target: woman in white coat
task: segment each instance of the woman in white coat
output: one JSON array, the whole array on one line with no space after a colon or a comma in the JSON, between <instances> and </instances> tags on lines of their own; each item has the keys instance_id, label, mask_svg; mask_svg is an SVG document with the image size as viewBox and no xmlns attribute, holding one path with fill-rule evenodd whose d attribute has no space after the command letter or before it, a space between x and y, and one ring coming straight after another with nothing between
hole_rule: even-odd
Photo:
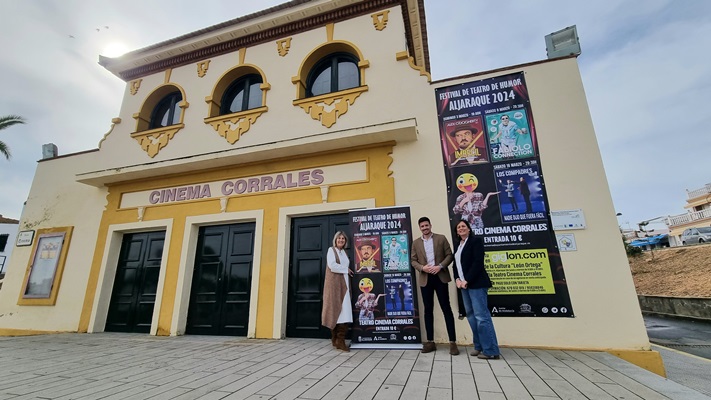
<instances>
[{"instance_id":1,"label":"woman in white coat","mask_svg":"<svg viewBox=\"0 0 711 400\"><path fill-rule=\"evenodd\" d=\"M327 267L325 271L322 314L322 325L328 327L331 331L331 338L333 346L348 353L349 349L344 341L350 324L353 320L350 291L350 276L353 276L353 271L349 268L350 261L345 251L348 239L344 232L340 231L334 235L333 246L327 250Z\"/></svg>"}]
</instances>

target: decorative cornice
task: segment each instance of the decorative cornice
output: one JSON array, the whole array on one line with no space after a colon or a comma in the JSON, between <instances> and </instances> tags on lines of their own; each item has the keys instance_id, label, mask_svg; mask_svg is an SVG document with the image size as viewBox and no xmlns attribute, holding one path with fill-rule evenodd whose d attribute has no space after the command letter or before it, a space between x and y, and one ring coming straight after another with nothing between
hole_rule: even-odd
<instances>
[{"instance_id":1,"label":"decorative cornice","mask_svg":"<svg viewBox=\"0 0 711 400\"><path fill-rule=\"evenodd\" d=\"M375 11L394 6L401 6L408 36L411 36L407 3L407 0L366 0L350 6L287 24L279 26L249 35L213 45L138 67L117 73L123 80L130 80L149 75L170 68L174 68L235 51L244 47L249 47L306 31L359 16L370 14ZM408 39L408 48L411 54L414 54L414 48ZM185 35L179 39L185 40L193 36ZM166 41L164 45L178 42ZM429 68L429 62L427 58L425 67ZM199 30L199 34L205 33Z\"/></svg>"},{"instance_id":2,"label":"decorative cornice","mask_svg":"<svg viewBox=\"0 0 711 400\"><path fill-rule=\"evenodd\" d=\"M231 144L236 143L244 133L246 133L256 121L259 116L268 111L268 107L264 106L262 107L256 108L241 112L213 117L204 119L205 123L211 125L219 135L227 140Z\"/></svg>"},{"instance_id":3,"label":"decorative cornice","mask_svg":"<svg viewBox=\"0 0 711 400\"><path fill-rule=\"evenodd\" d=\"M156 156L162 148L168 145L169 141L173 138L178 131L184 127L184 124L180 124L172 125L145 131L131 133L131 137L137 140L143 150L152 158Z\"/></svg>"},{"instance_id":4,"label":"decorative cornice","mask_svg":"<svg viewBox=\"0 0 711 400\"><path fill-rule=\"evenodd\" d=\"M360 94L368 90L368 86L361 86L355 88L299 100L294 100L293 104L300 107L315 120L320 121L324 127L329 128L334 125L339 117L347 113L349 106L353 105ZM327 106L331 111L326 111Z\"/></svg>"},{"instance_id":5,"label":"decorative cornice","mask_svg":"<svg viewBox=\"0 0 711 400\"><path fill-rule=\"evenodd\" d=\"M396 60L399 61L406 59L408 60L408 63L411 68L419 72L420 76L426 76L428 82L431 82L431 74L426 71L424 67L415 65L414 58L408 55L407 51L403 51L396 53Z\"/></svg>"}]
</instances>

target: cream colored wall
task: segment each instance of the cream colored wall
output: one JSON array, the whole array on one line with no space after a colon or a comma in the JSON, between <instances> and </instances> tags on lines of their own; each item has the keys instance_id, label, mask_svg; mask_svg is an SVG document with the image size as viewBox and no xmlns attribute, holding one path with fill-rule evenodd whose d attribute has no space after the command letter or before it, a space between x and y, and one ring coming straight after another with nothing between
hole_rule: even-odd
<instances>
[{"instance_id":1,"label":"cream colored wall","mask_svg":"<svg viewBox=\"0 0 711 400\"><path fill-rule=\"evenodd\" d=\"M263 71L271 88L267 93L267 104L268 109L235 144L231 145L203 121L209 111L204 97L209 96L220 77L239 63L239 51L211 58L207 74L202 78L198 77L195 63L173 69L169 80L184 89L189 103L184 120L185 126L155 158L150 158L130 136L136 127L132 114L137 113L146 97L156 88L163 85L165 76L163 72L143 77L137 95L131 95L127 84L119 117L121 121L101 144L101 155L97 165L87 168L87 172L187 157L199 154L237 150L273 143L282 144L309 136L314 136L411 118L418 114L407 103L419 103L405 94L411 84L425 85L426 79L410 68L407 61L396 61L396 53L406 50L404 24L400 7L390 8L388 26L382 31L375 30L370 14L335 23L333 39L349 41L362 51L363 57L371 63L365 72L368 91L360 95L345 115L341 116L333 127L327 128L311 118L303 109L292 104L296 97L296 87L290 79L297 74L301 64L310 52L327 42L327 31L325 26L292 36L291 46L285 58L278 55L275 40L245 49L244 63L257 66ZM190 163L190 157L179 162ZM343 147L349 147L344 141Z\"/></svg>"},{"instance_id":2,"label":"cream colored wall","mask_svg":"<svg viewBox=\"0 0 711 400\"><path fill-rule=\"evenodd\" d=\"M31 256L33 246L15 247L0 294L0 328L46 331L76 331L82 307L98 227L106 200L106 191L74 182L74 175L93 157L93 153L46 161L38 163L33 183L20 222L20 230L33 230L69 226L74 226L68 253L55 306L18 306L17 302L22 288L26 270ZM33 240L37 242L37 234Z\"/></svg>"},{"instance_id":3,"label":"cream colored wall","mask_svg":"<svg viewBox=\"0 0 711 400\"><path fill-rule=\"evenodd\" d=\"M396 61L395 54L405 50L405 33L400 7L390 9L388 27L382 31L374 30L370 14L334 24L334 40L348 40L358 47L370 65L365 72L368 89L331 128L326 128L292 103L297 88L290 82L307 54L327 41L325 26L293 36L287 57L279 57L274 41L247 48L244 62L262 68L271 87L266 96L269 109L233 146L202 121L208 115L204 98L210 95L218 77L239 63L239 52L212 58L206 77L198 78L195 63L173 69L169 80L184 88L190 105L185 114L185 126L155 158L150 158L129 135L136 130L133 116L151 91L164 83L165 73L144 77L137 95L131 95L127 86L119 116L122 121L103 141L99 152L40 163L22 223L42 227L76 225L56 307L14 307L31 249L17 248L0 299L0 327L58 330L76 330L99 223L105 203L105 190L74 183L74 174L165 161L187 164L195 154L217 153L289 144L303 137L338 136L340 131L355 136L395 121L417 120L417 141L400 141L394 148L391 169L395 181L395 204L411 206L414 232L417 236L416 219L424 214L430 217L435 231L449 235L445 180L436 115L434 88L508 73L504 72L432 85L405 61ZM500 344L518 346L648 349L649 345L624 252L621 245L610 195L575 58L513 69L511 72L525 71L536 127L551 210L583 208L589 228L575 232L579 251L561 254L576 318L495 318ZM471 342L471 333L465 321L457 321L458 340L463 343ZM447 341L440 312L436 312L436 340ZM280 334L277 320L273 329L275 337ZM342 148L351 144L344 138ZM454 285L450 289L454 305Z\"/></svg>"},{"instance_id":4,"label":"cream colored wall","mask_svg":"<svg viewBox=\"0 0 711 400\"><path fill-rule=\"evenodd\" d=\"M512 346L532 346L576 348L650 349L626 256L620 240L615 214L576 59L564 59L471 78L438 83L427 90L412 92L423 103L418 118L419 138L417 142L396 147L393 168L396 185L396 202L400 205L411 205L415 233L417 216L428 215L433 220L434 230L448 235L448 217L441 155L431 150L439 147L433 89L515 72L524 71L537 133L542 168L551 211L582 208L588 225L585 230L567 231L575 234L578 251L563 252L561 257L576 318L494 318L500 344ZM464 319L456 324L459 342L471 343L471 332ZM435 312L436 340L447 341L441 313ZM454 291L451 287L452 303L456 305Z\"/></svg>"}]
</instances>

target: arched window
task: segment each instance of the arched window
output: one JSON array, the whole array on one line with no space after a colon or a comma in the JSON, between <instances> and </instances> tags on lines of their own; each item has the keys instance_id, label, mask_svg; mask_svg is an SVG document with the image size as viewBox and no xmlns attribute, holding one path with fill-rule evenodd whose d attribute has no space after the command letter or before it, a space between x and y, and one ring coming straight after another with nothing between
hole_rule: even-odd
<instances>
[{"instance_id":1,"label":"arched window","mask_svg":"<svg viewBox=\"0 0 711 400\"><path fill-rule=\"evenodd\" d=\"M262 106L262 92L260 87L263 82L261 77L257 74L250 74L240 78L231 84L225 91L220 104L220 115L230 114L255 108Z\"/></svg>"},{"instance_id":2,"label":"arched window","mask_svg":"<svg viewBox=\"0 0 711 400\"><path fill-rule=\"evenodd\" d=\"M181 111L178 104L182 101L182 95L180 91L176 91L167 95L160 100L153 110L151 116L149 127L149 129L153 129L178 124L180 120Z\"/></svg>"},{"instance_id":3,"label":"arched window","mask_svg":"<svg viewBox=\"0 0 711 400\"><path fill-rule=\"evenodd\" d=\"M318 61L310 72L307 80L306 97L311 97L344 90L360 86L360 72L358 66L358 59L351 54L347 53L335 53L329 55Z\"/></svg>"}]
</instances>

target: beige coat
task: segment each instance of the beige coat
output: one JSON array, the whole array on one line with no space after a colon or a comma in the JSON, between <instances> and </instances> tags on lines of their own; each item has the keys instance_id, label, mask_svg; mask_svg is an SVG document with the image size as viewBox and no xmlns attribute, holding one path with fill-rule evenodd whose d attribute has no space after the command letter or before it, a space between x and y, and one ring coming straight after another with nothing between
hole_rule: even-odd
<instances>
[{"instance_id":1,"label":"beige coat","mask_svg":"<svg viewBox=\"0 0 711 400\"><path fill-rule=\"evenodd\" d=\"M325 274L323 295L322 318L322 325L332 330L335 328L339 317L344 299L347 293L347 286L342 274L333 273L330 268L326 265ZM327 251L335 251L332 247ZM337 251L336 258L338 259Z\"/></svg>"},{"instance_id":2,"label":"beige coat","mask_svg":"<svg viewBox=\"0 0 711 400\"><path fill-rule=\"evenodd\" d=\"M452 263L453 259L452 251L449 243L443 235L432 233L433 237L433 246L435 261L435 265L441 265L443 268L436 274L443 283L447 283L451 281L451 276L449 272L448 266ZM419 286L426 286L429 274L423 271L423 267L427 264L427 258L424 246L424 242L420 236L413 242L412 246L411 263L414 268L419 271Z\"/></svg>"}]
</instances>

